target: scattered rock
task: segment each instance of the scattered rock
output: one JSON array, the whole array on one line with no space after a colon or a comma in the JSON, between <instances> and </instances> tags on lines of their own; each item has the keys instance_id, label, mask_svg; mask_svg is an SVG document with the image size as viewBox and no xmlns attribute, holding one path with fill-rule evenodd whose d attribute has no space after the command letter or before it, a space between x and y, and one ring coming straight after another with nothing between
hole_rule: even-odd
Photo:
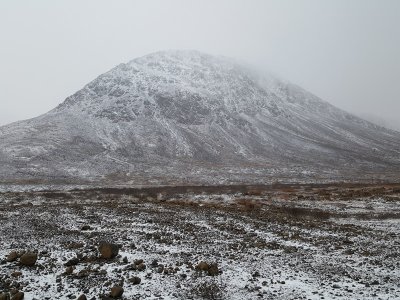
<instances>
[{"instance_id":1,"label":"scattered rock","mask_svg":"<svg viewBox=\"0 0 400 300\"><path fill-rule=\"evenodd\" d=\"M111 290L110 296L113 298L117 298L121 297L124 291L122 287L118 286L114 286Z\"/></svg>"},{"instance_id":2,"label":"scattered rock","mask_svg":"<svg viewBox=\"0 0 400 300\"><path fill-rule=\"evenodd\" d=\"M68 249L77 249L82 248L84 247L84 243L80 242L72 242L65 247Z\"/></svg>"},{"instance_id":3,"label":"scattered rock","mask_svg":"<svg viewBox=\"0 0 400 300\"><path fill-rule=\"evenodd\" d=\"M130 282L134 285L140 284L141 282L141 278L136 276L135 276L131 278L130 277L129 282Z\"/></svg>"},{"instance_id":4,"label":"scattered rock","mask_svg":"<svg viewBox=\"0 0 400 300\"><path fill-rule=\"evenodd\" d=\"M257 271L253 273L252 276L253 277L260 277L260 273Z\"/></svg>"},{"instance_id":5,"label":"scattered rock","mask_svg":"<svg viewBox=\"0 0 400 300\"><path fill-rule=\"evenodd\" d=\"M6 259L7 262L11 262L15 261L18 257L18 253L15 251L13 251L9 253Z\"/></svg>"},{"instance_id":6,"label":"scattered rock","mask_svg":"<svg viewBox=\"0 0 400 300\"><path fill-rule=\"evenodd\" d=\"M156 259L152 261L151 266L153 267L157 267L158 266L158 262Z\"/></svg>"},{"instance_id":7,"label":"scattered rock","mask_svg":"<svg viewBox=\"0 0 400 300\"><path fill-rule=\"evenodd\" d=\"M99 247L99 251L101 255L101 258L108 259L110 259L115 257L118 255L119 249L118 245L106 242L101 242Z\"/></svg>"},{"instance_id":8,"label":"scattered rock","mask_svg":"<svg viewBox=\"0 0 400 300\"><path fill-rule=\"evenodd\" d=\"M38 257L36 253L30 252L28 252L24 254L20 257L20 264L26 266L33 266L36 262Z\"/></svg>"},{"instance_id":9,"label":"scattered rock","mask_svg":"<svg viewBox=\"0 0 400 300\"><path fill-rule=\"evenodd\" d=\"M215 276L219 274L219 269L217 264L215 263L214 263L210 265L208 271L208 275L211 276Z\"/></svg>"},{"instance_id":10,"label":"scattered rock","mask_svg":"<svg viewBox=\"0 0 400 300\"><path fill-rule=\"evenodd\" d=\"M18 277L22 275L22 272L18 271L16 271L10 274L12 275L10 276L14 277Z\"/></svg>"},{"instance_id":11,"label":"scattered rock","mask_svg":"<svg viewBox=\"0 0 400 300\"><path fill-rule=\"evenodd\" d=\"M20 291L16 293L16 295L15 293L11 299L12 300L20 300L24 299L24 293Z\"/></svg>"},{"instance_id":12,"label":"scattered rock","mask_svg":"<svg viewBox=\"0 0 400 300\"><path fill-rule=\"evenodd\" d=\"M78 264L79 263L79 259L78 258L74 258L72 259L71 259L64 264L64 265L68 267L70 266L74 266Z\"/></svg>"},{"instance_id":13,"label":"scattered rock","mask_svg":"<svg viewBox=\"0 0 400 300\"><path fill-rule=\"evenodd\" d=\"M217 263L215 263L209 264L203 261L202 261L194 268L198 271L200 271L207 272L209 276L215 276L219 274L219 269Z\"/></svg>"},{"instance_id":14,"label":"scattered rock","mask_svg":"<svg viewBox=\"0 0 400 300\"><path fill-rule=\"evenodd\" d=\"M88 225L83 225L81 228L82 231L87 231L93 229Z\"/></svg>"},{"instance_id":15,"label":"scattered rock","mask_svg":"<svg viewBox=\"0 0 400 300\"><path fill-rule=\"evenodd\" d=\"M9 294L7 293L0 293L0 300L9 300L10 298Z\"/></svg>"},{"instance_id":16,"label":"scattered rock","mask_svg":"<svg viewBox=\"0 0 400 300\"><path fill-rule=\"evenodd\" d=\"M136 269L139 271L144 271L146 269L146 265L144 263L140 263L140 264L136 266Z\"/></svg>"},{"instance_id":17,"label":"scattered rock","mask_svg":"<svg viewBox=\"0 0 400 300\"><path fill-rule=\"evenodd\" d=\"M199 263L195 268L196 270L201 271L207 271L209 268L209 264L205 262L204 263L203 261Z\"/></svg>"}]
</instances>

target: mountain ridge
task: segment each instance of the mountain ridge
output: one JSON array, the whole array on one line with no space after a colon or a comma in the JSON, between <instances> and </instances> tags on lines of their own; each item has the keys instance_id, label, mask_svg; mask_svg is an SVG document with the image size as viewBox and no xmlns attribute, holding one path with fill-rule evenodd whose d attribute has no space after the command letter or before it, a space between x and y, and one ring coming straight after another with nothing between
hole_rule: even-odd
<instances>
[{"instance_id":1,"label":"mountain ridge","mask_svg":"<svg viewBox=\"0 0 400 300\"><path fill-rule=\"evenodd\" d=\"M230 182L271 180L275 176L284 178L313 180L335 178L349 178L362 171L372 178L391 176L400 165L400 133L377 126L337 108L299 87L268 74L260 74L228 58L214 56L195 51L164 51L150 54L119 65L96 78L51 111L36 118L0 127L0 178L11 178L78 179L103 180L112 174L124 177L134 182L152 182L157 183L188 180L202 182Z\"/></svg>"}]
</instances>

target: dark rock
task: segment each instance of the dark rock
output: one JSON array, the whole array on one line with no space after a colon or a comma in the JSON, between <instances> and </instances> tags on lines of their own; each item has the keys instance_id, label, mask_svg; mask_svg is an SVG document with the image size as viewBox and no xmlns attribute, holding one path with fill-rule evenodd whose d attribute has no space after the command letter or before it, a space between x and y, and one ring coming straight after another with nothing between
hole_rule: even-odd
<instances>
[{"instance_id":1,"label":"dark rock","mask_svg":"<svg viewBox=\"0 0 400 300\"><path fill-rule=\"evenodd\" d=\"M118 286L114 286L111 290L110 296L113 298L117 298L121 297L124 291L122 287Z\"/></svg>"},{"instance_id":2,"label":"dark rock","mask_svg":"<svg viewBox=\"0 0 400 300\"><path fill-rule=\"evenodd\" d=\"M108 259L110 259L115 257L118 255L119 249L118 245L106 242L102 242L99 247L99 251L101 255L101 258Z\"/></svg>"},{"instance_id":3,"label":"dark rock","mask_svg":"<svg viewBox=\"0 0 400 300\"><path fill-rule=\"evenodd\" d=\"M219 274L219 269L217 264L215 263L214 263L210 265L208 270L207 271L209 276L215 276Z\"/></svg>"},{"instance_id":4,"label":"dark rock","mask_svg":"<svg viewBox=\"0 0 400 300\"><path fill-rule=\"evenodd\" d=\"M255 277L260 277L260 273L257 271L255 272L254 272L252 276Z\"/></svg>"},{"instance_id":5,"label":"dark rock","mask_svg":"<svg viewBox=\"0 0 400 300\"><path fill-rule=\"evenodd\" d=\"M20 291L16 293L16 295L15 293L11 299L12 300L20 300L24 299L24 293Z\"/></svg>"},{"instance_id":6,"label":"dark rock","mask_svg":"<svg viewBox=\"0 0 400 300\"><path fill-rule=\"evenodd\" d=\"M84 243L80 242L73 242L69 244L65 247L68 249L78 249L84 247Z\"/></svg>"},{"instance_id":7,"label":"dark rock","mask_svg":"<svg viewBox=\"0 0 400 300\"><path fill-rule=\"evenodd\" d=\"M70 275L72 274L74 269L73 266L68 266L65 270L65 274Z\"/></svg>"},{"instance_id":8,"label":"dark rock","mask_svg":"<svg viewBox=\"0 0 400 300\"><path fill-rule=\"evenodd\" d=\"M197 265L196 265L195 269L199 271L208 271L209 267L209 264L205 262L201 261L203 262L201 262Z\"/></svg>"},{"instance_id":9,"label":"dark rock","mask_svg":"<svg viewBox=\"0 0 400 300\"><path fill-rule=\"evenodd\" d=\"M78 258L74 258L72 259L71 259L64 264L64 265L68 267L70 266L74 266L78 264L79 263L79 259Z\"/></svg>"},{"instance_id":10,"label":"dark rock","mask_svg":"<svg viewBox=\"0 0 400 300\"><path fill-rule=\"evenodd\" d=\"M16 271L10 274L12 275L10 276L14 277L18 277L22 275L22 272L18 271Z\"/></svg>"},{"instance_id":11,"label":"dark rock","mask_svg":"<svg viewBox=\"0 0 400 300\"><path fill-rule=\"evenodd\" d=\"M93 229L88 225L83 225L81 228L82 231L85 231Z\"/></svg>"},{"instance_id":12,"label":"dark rock","mask_svg":"<svg viewBox=\"0 0 400 300\"><path fill-rule=\"evenodd\" d=\"M9 253L6 259L7 262L11 262L15 261L18 257L18 253L15 251L13 251Z\"/></svg>"},{"instance_id":13,"label":"dark rock","mask_svg":"<svg viewBox=\"0 0 400 300\"><path fill-rule=\"evenodd\" d=\"M85 294L80 295L77 299L78 300L87 300L87 298Z\"/></svg>"},{"instance_id":14,"label":"dark rock","mask_svg":"<svg viewBox=\"0 0 400 300\"><path fill-rule=\"evenodd\" d=\"M36 262L38 257L36 253L30 252L28 252L24 254L20 257L20 264L26 266L33 266Z\"/></svg>"},{"instance_id":15,"label":"dark rock","mask_svg":"<svg viewBox=\"0 0 400 300\"><path fill-rule=\"evenodd\" d=\"M0 300L9 300L10 299L10 295L7 293L0 293Z\"/></svg>"},{"instance_id":16,"label":"dark rock","mask_svg":"<svg viewBox=\"0 0 400 300\"><path fill-rule=\"evenodd\" d=\"M156 259L152 261L151 266L153 267L157 267L158 266L158 262Z\"/></svg>"},{"instance_id":17,"label":"dark rock","mask_svg":"<svg viewBox=\"0 0 400 300\"><path fill-rule=\"evenodd\" d=\"M131 278L130 277L129 282L130 282L134 285L140 284L141 282L141 278L136 276L135 276Z\"/></svg>"},{"instance_id":18,"label":"dark rock","mask_svg":"<svg viewBox=\"0 0 400 300\"><path fill-rule=\"evenodd\" d=\"M207 272L208 275L211 276L215 276L219 274L219 269L217 264L215 263L209 264L205 262L201 262L194 268L198 271Z\"/></svg>"},{"instance_id":19,"label":"dark rock","mask_svg":"<svg viewBox=\"0 0 400 300\"><path fill-rule=\"evenodd\" d=\"M140 264L136 266L136 269L139 271L144 271L146 269L146 265L144 263L140 263Z\"/></svg>"}]
</instances>

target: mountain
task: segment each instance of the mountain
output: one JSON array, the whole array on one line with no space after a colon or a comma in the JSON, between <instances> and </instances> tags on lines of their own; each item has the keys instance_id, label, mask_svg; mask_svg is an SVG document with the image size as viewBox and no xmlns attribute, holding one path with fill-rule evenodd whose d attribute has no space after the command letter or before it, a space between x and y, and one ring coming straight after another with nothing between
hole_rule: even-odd
<instances>
[{"instance_id":1,"label":"mountain","mask_svg":"<svg viewBox=\"0 0 400 300\"><path fill-rule=\"evenodd\" d=\"M126 182L132 184L264 182L281 180L292 181L396 179L400 165L400 133L370 123L335 107L297 86L268 74L260 74L248 67L228 58L213 56L194 51L165 51L151 54L120 65L101 75L49 112L36 118L0 127L0 181L6 182L34 180L38 182L81 181Z\"/></svg>"}]
</instances>

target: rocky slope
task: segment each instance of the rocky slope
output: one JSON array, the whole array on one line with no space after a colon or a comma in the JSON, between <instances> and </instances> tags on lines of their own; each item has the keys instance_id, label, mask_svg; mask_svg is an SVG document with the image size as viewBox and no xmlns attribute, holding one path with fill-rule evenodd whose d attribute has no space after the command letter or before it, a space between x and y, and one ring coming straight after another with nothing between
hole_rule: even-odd
<instances>
[{"instance_id":1,"label":"rocky slope","mask_svg":"<svg viewBox=\"0 0 400 300\"><path fill-rule=\"evenodd\" d=\"M0 127L0 177L3 182L30 179L49 181L66 180L121 180L139 184L181 182L225 182L283 180L304 180L393 178L400 166L400 133L382 128L340 110L297 86L269 75L260 75L249 68L226 58L212 56L194 51L166 51L148 55L118 66L92 81L53 110L36 118Z\"/></svg>"}]
</instances>

